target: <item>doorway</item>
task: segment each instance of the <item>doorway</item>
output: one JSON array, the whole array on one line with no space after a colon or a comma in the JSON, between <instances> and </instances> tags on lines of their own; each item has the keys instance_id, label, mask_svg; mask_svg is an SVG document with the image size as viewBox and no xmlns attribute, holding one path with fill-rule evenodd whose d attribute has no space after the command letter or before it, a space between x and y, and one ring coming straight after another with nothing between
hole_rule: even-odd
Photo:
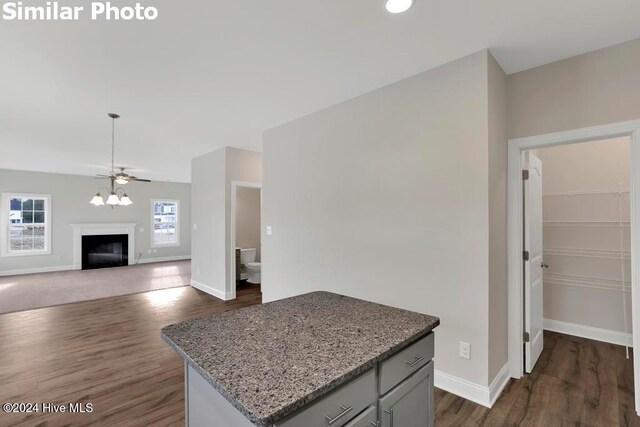
<instances>
[{"instance_id":1,"label":"doorway","mask_svg":"<svg viewBox=\"0 0 640 427\"><path fill-rule=\"evenodd\" d=\"M550 331L624 346L628 357L631 344L630 266L629 137L549 147L525 152L523 157L524 233L523 261L524 277L524 341L525 372L531 373L543 348L543 331Z\"/></svg>"},{"instance_id":2,"label":"doorway","mask_svg":"<svg viewBox=\"0 0 640 427\"><path fill-rule=\"evenodd\" d=\"M235 299L237 287L246 284L259 284L261 280L261 246L262 184L254 182L232 181L231 190L230 235L229 271L227 288L231 290L231 299Z\"/></svg>"},{"instance_id":3,"label":"doorway","mask_svg":"<svg viewBox=\"0 0 640 427\"><path fill-rule=\"evenodd\" d=\"M527 152L544 148L601 140L613 140L617 138L626 137L630 141L629 166L630 175L628 193L631 214L628 220L631 239L628 254L630 269L628 280L630 284L631 331L638 331L640 324L640 295L637 290L636 277L640 263L639 249L640 233L636 224L640 224L640 213L636 203L640 198L640 121L627 122L511 140L508 147L508 285L509 292L508 299L509 330L508 335L509 366L511 377L520 378L527 371L526 342L528 337L530 343L529 356L535 355L535 350L531 345L531 336L527 337L525 333L526 322L536 321L527 310L525 281L535 280L523 261L526 256L525 250L526 234L524 218L526 189L523 183L523 166ZM633 357L635 390L640 390L640 352L634 352ZM638 348L639 337L637 332L632 332L633 347ZM640 410L639 393L635 394L636 411ZM545 270L546 259L542 259L538 266L540 271ZM543 320L541 315L536 324L540 325ZM611 222L619 225L620 219ZM587 208L587 213L594 213ZM544 221L540 216L539 221Z\"/></svg>"}]
</instances>

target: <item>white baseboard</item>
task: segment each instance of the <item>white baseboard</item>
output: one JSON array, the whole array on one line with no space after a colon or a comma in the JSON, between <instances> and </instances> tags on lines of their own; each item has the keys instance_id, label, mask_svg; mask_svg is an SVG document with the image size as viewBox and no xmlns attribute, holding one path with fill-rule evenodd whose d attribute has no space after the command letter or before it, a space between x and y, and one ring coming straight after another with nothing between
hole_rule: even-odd
<instances>
[{"instance_id":1,"label":"white baseboard","mask_svg":"<svg viewBox=\"0 0 640 427\"><path fill-rule=\"evenodd\" d=\"M73 265L65 265L63 266L55 266L20 269L0 271L0 276L8 276L28 274L42 273L63 271L78 270L81 268ZM175 256L152 258L141 258L137 263L141 264L185 260L191 259L191 255L183 255L181 256Z\"/></svg>"},{"instance_id":2,"label":"white baseboard","mask_svg":"<svg viewBox=\"0 0 640 427\"><path fill-rule=\"evenodd\" d=\"M441 371L435 370L434 375L434 385L436 387L486 407L489 407L490 403L488 387L479 385L464 379L445 373Z\"/></svg>"},{"instance_id":3,"label":"white baseboard","mask_svg":"<svg viewBox=\"0 0 640 427\"><path fill-rule=\"evenodd\" d=\"M154 263L159 262L177 261L182 260L187 260L191 259L191 255L182 255L180 256L169 256L165 257L149 258L144 258L144 257L139 259L138 264Z\"/></svg>"},{"instance_id":4,"label":"white baseboard","mask_svg":"<svg viewBox=\"0 0 640 427\"><path fill-rule=\"evenodd\" d=\"M196 281L192 279L190 284L193 287L224 301L227 301L232 299L231 293L226 293L212 287L212 286L201 283Z\"/></svg>"},{"instance_id":5,"label":"white baseboard","mask_svg":"<svg viewBox=\"0 0 640 427\"><path fill-rule=\"evenodd\" d=\"M66 271L75 269L74 265L66 265L64 266L57 266L43 267L23 269L8 270L4 271L0 271L0 276L9 276L27 274L44 273L49 272Z\"/></svg>"},{"instance_id":6,"label":"white baseboard","mask_svg":"<svg viewBox=\"0 0 640 427\"><path fill-rule=\"evenodd\" d=\"M624 346L625 345L632 347L633 344L632 333L626 334L623 332L615 331L577 324L549 319L544 319L544 329L551 331L590 339Z\"/></svg>"},{"instance_id":7,"label":"white baseboard","mask_svg":"<svg viewBox=\"0 0 640 427\"><path fill-rule=\"evenodd\" d=\"M493 380L489 386L483 386L441 371L435 370L434 375L434 386L483 406L491 408L510 379L509 372L509 366L507 362Z\"/></svg>"},{"instance_id":8,"label":"white baseboard","mask_svg":"<svg viewBox=\"0 0 640 427\"><path fill-rule=\"evenodd\" d=\"M507 362L499 372L489 386L489 407L493 406L499 397L511 378L509 368L509 363Z\"/></svg>"}]
</instances>

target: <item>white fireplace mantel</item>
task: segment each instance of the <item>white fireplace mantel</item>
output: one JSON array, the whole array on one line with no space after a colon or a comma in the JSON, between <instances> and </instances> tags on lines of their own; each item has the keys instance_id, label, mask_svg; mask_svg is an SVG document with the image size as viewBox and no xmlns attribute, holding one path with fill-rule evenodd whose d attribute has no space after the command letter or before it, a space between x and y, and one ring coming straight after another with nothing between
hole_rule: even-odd
<instances>
[{"instance_id":1,"label":"white fireplace mantel","mask_svg":"<svg viewBox=\"0 0 640 427\"><path fill-rule=\"evenodd\" d=\"M89 235L128 234L128 264L133 265L135 258L135 227L138 223L78 223L72 224L74 235L74 269L82 269L82 236Z\"/></svg>"}]
</instances>

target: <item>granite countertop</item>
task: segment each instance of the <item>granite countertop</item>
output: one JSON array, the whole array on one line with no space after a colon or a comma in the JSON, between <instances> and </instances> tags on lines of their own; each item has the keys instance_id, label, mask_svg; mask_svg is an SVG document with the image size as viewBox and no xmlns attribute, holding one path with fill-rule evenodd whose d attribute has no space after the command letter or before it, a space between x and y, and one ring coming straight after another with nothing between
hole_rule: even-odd
<instances>
[{"instance_id":1,"label":"granite countertop","mask_svg":"<svg viewBox=\"0 0 640 427\"><path fill-rule=\"evenodd\" d=\"M219 392L253 423L258 426L271 425L361 373L427 334L440 324L438 318L327 292L314 292L294 297L226 312L168 326L162 329L162 338L171 346Z\"/></svg>"}]
</instances>

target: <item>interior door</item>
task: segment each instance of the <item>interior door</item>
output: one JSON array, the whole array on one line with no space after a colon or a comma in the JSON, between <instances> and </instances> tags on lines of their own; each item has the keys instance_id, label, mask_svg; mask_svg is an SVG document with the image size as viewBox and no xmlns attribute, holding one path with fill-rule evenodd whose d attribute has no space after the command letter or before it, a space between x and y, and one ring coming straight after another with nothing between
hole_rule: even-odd
<instances>
[{"instance_id":1,"label":"interior door","mask_svg":"<svg viewBox=\"0 0 640 427\"><path fill-rule=\"evenodd\" d=\"M528 179L523 179L524 187L524 251L528 252L528 261L524 256L524 293L525 371L530 374L543 349L543 269L545 265L543 261L542 226L542 161L530 152L525 152L525 168L528 172Z\"/></svg>"}]
</instances>

